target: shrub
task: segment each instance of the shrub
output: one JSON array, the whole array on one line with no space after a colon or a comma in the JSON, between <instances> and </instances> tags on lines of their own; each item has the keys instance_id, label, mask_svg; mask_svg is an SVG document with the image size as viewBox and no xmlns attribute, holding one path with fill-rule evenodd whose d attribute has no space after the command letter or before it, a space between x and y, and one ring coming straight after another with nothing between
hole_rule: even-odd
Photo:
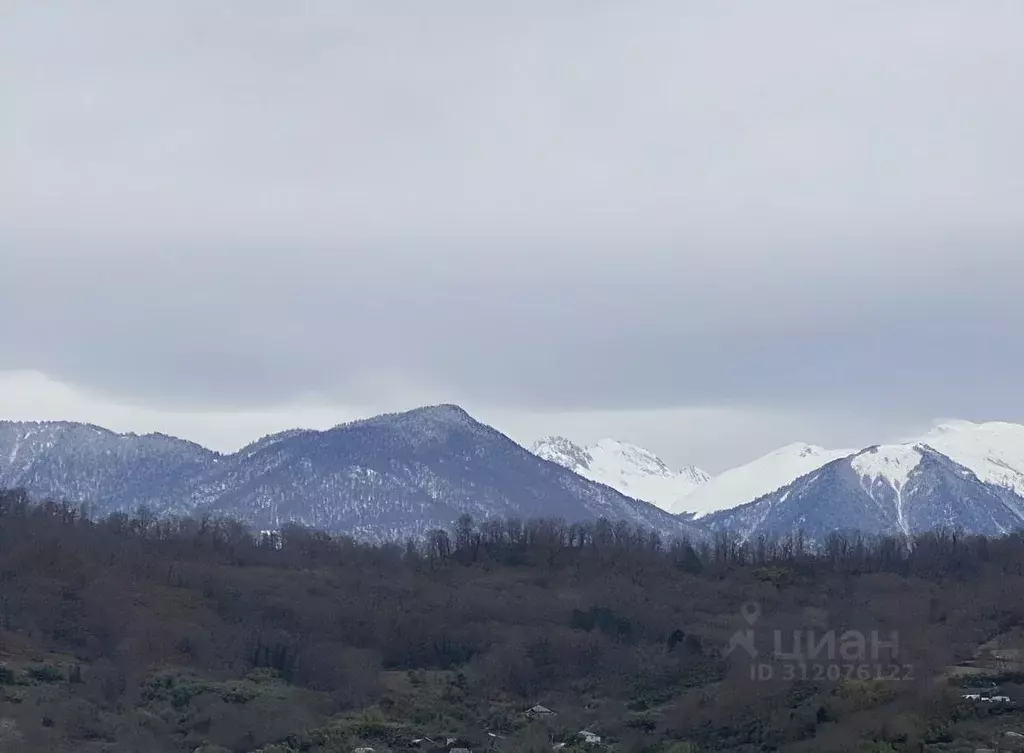
<instances>
[{"instance_id":1,"label":"shrub","mask_svg":"<svg viewBox=\"0 0 1024 753\"><path fill-rule=\"evenodd\" d=\"M52 665L41 665L30 667L27 671L28 676L35 681L46 683L54 683L62 681L66 678L65 672L61 667Z\"/></svg>"}]
</instances>

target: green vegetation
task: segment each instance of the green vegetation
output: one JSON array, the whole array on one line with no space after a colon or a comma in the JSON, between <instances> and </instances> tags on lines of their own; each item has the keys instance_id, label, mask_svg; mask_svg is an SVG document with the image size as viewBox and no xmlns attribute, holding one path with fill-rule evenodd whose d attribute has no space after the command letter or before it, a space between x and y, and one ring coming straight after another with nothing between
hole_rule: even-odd
<instances>
[{"instance_id":1,"label":"green vegetation","mask_svg":"<svg viewBox=\"0 0 1024 753\"><path fill-rule=\"evenodd\" d=\"M460 744L475 751L593 751L631 753L940 751L1024 748L1010 732L1024 734L1024 668L1001 663L981 667L979 656L1015 656L996 637L1019 634L1024 621L1024 539L1017 535L995 540L939 534L904 542L835 538L819 553L808 552L799 539L743 543L725 536L702 545L666 544L625 524L568 525L557 521L461 521L452 535L435 531L423 543L373 547L292 526L266 546L234 521L155 520L146 514L91 521L67 505L30 506L19 492L0 493L0 751L271 753L335 753L368 746L378 751L441 751ZM792 667L771 637L832 632L899 636L898 679L860 664L837 675ZM1009 703L969 701L950 668L988 674ZM726 652L731 639L749 629L757 634L756 663L742 650ZM552 716L526 714L537 703L558 712ZM743 615L749 601L759 605L755 622Z\"/></svg>"}]
</instances>

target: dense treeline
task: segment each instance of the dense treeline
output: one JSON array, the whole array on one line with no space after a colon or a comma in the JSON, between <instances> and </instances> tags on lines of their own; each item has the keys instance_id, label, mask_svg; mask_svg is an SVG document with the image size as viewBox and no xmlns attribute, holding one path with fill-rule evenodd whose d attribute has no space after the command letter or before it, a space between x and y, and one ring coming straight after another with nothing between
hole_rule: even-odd
<instances>
[{"instance_id":1,"label":"dense treeline","mask_svg":"<svg viewBox=\"0 0 1024 753\"><path fill-rule=\"evenodd\" d=\"M934 681L947 667L970 658L984 641L1017 628L1024 619L1024 537L989 539L945 532L905 539L834 535L812 548L801 536L745 542L726 534L701 542L671 541L625 523L460 519L451 531L433 531L424 540L373 546L291 525L273 534L256 534L232 520L159 519L145 510L92 521L80 508L60 503L31 504L24 492L0 493L0 750L193 750L203 744L233 751L335 751L369 743L377 749L405 750L420 736L463 736L471 745L542 751L586 726L619 750L860 750L866 740L880 750L926 750L976 724L982 735L989 712L966 707ZM758 603L761 631L828 629L896 632L913 678L891 684L804 677L755 682L744 662L723 652L733 632L744 627L742 604ZM551 721L530 723L521 712L539 702L559 712Z\"/></svg>"}]
</instances>

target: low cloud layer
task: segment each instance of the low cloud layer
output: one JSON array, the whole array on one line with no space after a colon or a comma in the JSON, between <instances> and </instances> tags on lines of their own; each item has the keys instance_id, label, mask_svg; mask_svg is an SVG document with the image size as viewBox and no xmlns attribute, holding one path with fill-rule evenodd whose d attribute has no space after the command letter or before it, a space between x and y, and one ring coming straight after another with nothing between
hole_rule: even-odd
<instances>
[{"instance_id":1,"label":"low cloud layer","mask_svg":"<svg viewBox=\"0 0 1024 753\"><path fill-rule=\"evenodd\" d=\"M109 2L100 7L15 1L0 32L5 82L15 107L0 140L6 180L0 181L0 266L8 314L0 319L0 369L31 369L116 399L183 411L258 411L299 400L366 406L432 399L466 402L502 412L656 411L679 407L799 413L858 413L913 422L937 415L1022 420L1024 231L1023 99L1018 96L1024 7L1017 3L775 3L757 7L685 2L519 2L499 8L452 0L414 9L391 2Z\"/></svg>"}]
</instances>

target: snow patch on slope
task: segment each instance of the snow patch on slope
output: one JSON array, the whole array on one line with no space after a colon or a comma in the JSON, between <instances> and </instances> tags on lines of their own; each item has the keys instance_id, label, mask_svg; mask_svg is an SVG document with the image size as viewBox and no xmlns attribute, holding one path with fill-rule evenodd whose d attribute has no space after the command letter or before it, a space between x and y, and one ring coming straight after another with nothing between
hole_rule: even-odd
<instances>
[{"instance_id":1,"label":"snow patch on slope","mask_svg":"<svg viewBox=\"0 0 1024 753\"><path fill-rule=\"evenodd\" d=\"M564 437L558 436L546 436L534 444L532 452L543 459L559 464L581 475L588 470L592 459L590 453L583 447Z\"/></svg>"},{"instance_id":2,"label":"snow patch on slope","mask_svg":"<svg viewBox=\"0 0 1024 753\"><path fill-rule=\"evenodd\" d=\"M662 460L647 450L631 444L610 438L605 438L588 448L592 460L591 469L601 468L611 473L640 473L653 476L670 477L675 475Z\"/></svg>"},{"instance_id":3,"label":"snow patch on slope","mask_svg":"<svg viewBox=\"0 0 1024 753\"><path fill-rule=\"evenodd\" d=\"M669 512L679 513L693 513L696 520L710 513L735 507L750 502L773 492L833 461L854 454L854 450L830 450L817 446L804 443L794 443L774 451L751 462L724 472L676 502Z\"/></svg>"}]
</instances>

